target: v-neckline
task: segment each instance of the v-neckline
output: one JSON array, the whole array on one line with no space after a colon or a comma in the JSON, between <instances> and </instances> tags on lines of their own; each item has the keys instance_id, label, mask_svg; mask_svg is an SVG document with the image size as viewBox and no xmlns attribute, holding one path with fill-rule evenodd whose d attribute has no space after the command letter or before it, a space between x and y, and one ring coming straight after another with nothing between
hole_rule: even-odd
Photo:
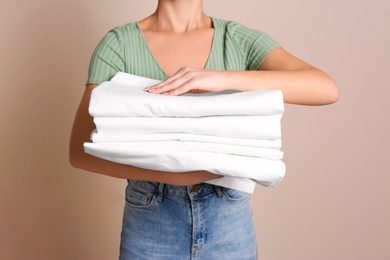
<instances>
[{"instance_id":1,"label":"v-neckline","mask_svg":"<svg viewBox=\"0 0 390 260\"><path fill-rule=\"evenodd\" d=\"M136 21L136 27L138 31L140 37L144 44L147 49L148 52L154 61L154 63L158 66L161 71L167 78L173 75L169 75L161 65L147 42L143 32L139 25L139 21ZM216 37L217 31L217 27L215 19L216 18L210 17L212 21L212 25L214 30L212 40L210 51L207 59L204 65L203 69L207 69L210 63L210 61L213 55L216 43L216 41L218 37Z\"/></svg>"}]
</instances>

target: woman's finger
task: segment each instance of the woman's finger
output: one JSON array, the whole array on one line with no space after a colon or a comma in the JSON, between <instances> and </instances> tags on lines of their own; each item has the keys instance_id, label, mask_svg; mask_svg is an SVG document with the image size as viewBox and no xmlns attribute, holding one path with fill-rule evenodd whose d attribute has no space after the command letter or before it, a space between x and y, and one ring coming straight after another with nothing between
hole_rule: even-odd
<instances>
[{"instance_id":1,"label":"woman's finger","mask_svg":"<svg viewBox=\"0 0 390 260\"><path fill-rule=\"evenodd\" d=\"M180 69L174 74L170 77L163 81L153 86L151 86L143 89L146 91L150 90L151 89L157 89L165 86L170 84L174 81L181 77L182 77L190 71L194 69L187 67L183 67Z\"/></svg>"},{"instance_id":2,"label":"woman's finger","mask_svg":"<svg viewBox=\"0 0 390 260\"><path fill-rule=\"evenodd\" d=\"M207 93L211 91L197 89L193 89L188 92L192 93L196 94L194 93L198 94L203 93Z\"/></svg>"},{"instance_id":3,"label":"woman's finger","mask_svg":"<svg viewBox=\"0 0 390 260\"><path fill-rule=\"evenodd\" d=\"M175 96L183 94L188 92L194 89L196 85L194 84L195 80L191 79L182 84L178 87L165 92L162 92L162 94L167 95L175 95Z\"/></svg>"},{"instance_id":4,"label":"woman's finger","mask_svg":"<svg viewBox=\"0 0 390 260\"><path fill-rule=\"evenodd\" d=\"M146 90L147 91L151 93L159 94L171 91L171 93L183 93L183 91L189 92L187 91L189 91L188 87L193 85L188 85L187 83L193 79L193 77L190 73L186 72L184 74L180 73L181 75L174 78L163 85L158 86L158 85L155 86ZM183 88L182 89L177 91L173 91L174 90L179 88ZM182 86L186 84L187 84L184 88Z\"/></svg>"}]
</instances>

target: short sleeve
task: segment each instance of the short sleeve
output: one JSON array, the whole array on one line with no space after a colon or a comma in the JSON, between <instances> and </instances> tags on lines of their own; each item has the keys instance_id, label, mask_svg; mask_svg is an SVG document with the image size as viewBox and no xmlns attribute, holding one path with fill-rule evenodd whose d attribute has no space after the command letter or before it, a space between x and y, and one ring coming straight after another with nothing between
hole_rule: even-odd
<instances>
[{"instance_id":1,"label":"short sleeve","mask_svg":"<svg viewBox=\"0 0 390 260\"><path fill-rule=\"evenodd\" d=\"M95 49L90 62L88 76L87 84L99 84L105 81L109 81L118 71L125 71L124 50L122 38L121 33L118 28L114 28L107 33L99 43Z\"/></svg>"},{"instance_id":2,"label":"short sleeve","mask_svg":"<svg viewBox=\"0 0 390 260\"><path fill-rule=\"evenodd\" d=\"M236 43L245 61L246 69L249 70L257 70L261 64L270 53L275 49L281 47L281 45L267 34L261 31L253 29L248 28L238 23L231 24L231 31L232 37Z\"/></svg>"}]
</instances>

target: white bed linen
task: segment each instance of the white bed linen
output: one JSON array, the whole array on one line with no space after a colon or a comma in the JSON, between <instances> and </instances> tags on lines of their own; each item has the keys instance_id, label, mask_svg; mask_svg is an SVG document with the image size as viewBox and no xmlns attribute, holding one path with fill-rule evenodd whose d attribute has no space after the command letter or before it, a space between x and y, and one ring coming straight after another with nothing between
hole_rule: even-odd
<instances>
[{"instance_id":1,"label":"white bed linen","mask_svg":"<svg viewBox=\"0 0 390 260\"><path fill-rule=\"evenodd\" d=\"M282 114L284 110L283 97L281 90L259 90L243 92L237 92L228 94L218 93L193 94L188 93L178 96L169 96L158 94L154 94L144 91L143 88L158 83L159 81L144 78L119 72L112 80L101 84L93 90L89 107L89 112L93 117L114 116L135 116L158 117L162 116L177 117L194 117L228 115L249 115L272 114Z\"/></svg>"},{"instance_id":2,"label":"white bed linen","mask_svg":"<svg viewBox=\"0 0 390 260\"><path fill-rule=\"evenodd\" d=\"M175 117L156 117L152 118L146 117L95 117L94 120L98 133L138 133L185 133L240 138L263 139L276 139L281 138L281 127L280 123L282 115L279 114L275 115L245 116L216 116L189 118Z\"/></svg>"},{"instance_id":3,"label":"white bed linen","mask_svg":"<svg viewBox=\"0 0 390 260\"><path fill-rule=\"evenodd\" d=\"M196 142L215 143L248 147L269 148L280 149L282 144L281 139L266 140L260 139L237 138L233 138L216 136L193 134L181 133L174 133L152 134L128 134L106 133L97 133L96 130L92 132L91 137L92 142L96 143L101 142L132 142L155 141L187 141Z\"/></svg>"},{"instance_id":4,"label":"white bed linen","mask_svg":"<svg viewBox=\"0 0 390 260\"><path fill-rule=\"evenodd\" d=\"M155 85L161 81L118 72L111 81L102 83L92 91L89 109L90 114L94 117L97 128L91 135L92 143L84 143L84 149L86 153L111 161L148 169L175 172L182 172L198 170L204 170L225 176L205 183L227 187L250 193L254 191L256 182L265 186L275 187L285 175L285 166L281 159L283 152L268 153L270 149L277 150L281 147L281 133L280 122L284 109L282 92L277 90L262 90L246 92L226 91L215 93L194 94L188 93L178 96L168 96L143 92L144 87ZM243 146L242 150L229 151L232 145ZM198 144L191 146L184 145L179 140ZM254 150L245 148L262 148ZM159 146L164 143L169 145Z\"/></svg>"},{"instance_id":5,"label":"white bed linen","mask_svg":"<svg viewBox=\"0 0 390 260\"><path fill-rule=\"evenodd\" d=\"M244 156L257 157L272 160L279 160L283 158L283 153L279 149L267 148L249 147L233 145L213 143L200 142L184 141L146 141L142 142L114 142L114 144L131 147L131 149L167 150L184 151L192 151L216 153Z\"/></svg>"},{"instance_id":6,"label":"white bed linen","mask_svg":"<svg viewBox=\"0 0 390 260\"><path fill-rule=\"evenodd\" d=\"M224 176L224 177L211 180L204 182L211 184L223 187L226 187L234 189L248 193L253 193L255 189L256 183L256 182L246 178L240 178L236 177ZM264 186L268 186L270 185L266 185Z\"/></svg>"},{"instance_id":7,"label":"white bed linen","mask_svg":"<svg viewBox=\"0 0 390 260\"><path fill-rule=\"evenodd\" d=\"M85 152L100 158L123 164L127 164L146 169L174 172L182 172L202 170L221 175L233 177L247 178L265 186L275 187L285 175L285 166L282 160L271 160L259 158L207 152L160 149L151 149L139 147L135 148L124 143L111 143L84 143Z\"/></svg>"}]
</instances>

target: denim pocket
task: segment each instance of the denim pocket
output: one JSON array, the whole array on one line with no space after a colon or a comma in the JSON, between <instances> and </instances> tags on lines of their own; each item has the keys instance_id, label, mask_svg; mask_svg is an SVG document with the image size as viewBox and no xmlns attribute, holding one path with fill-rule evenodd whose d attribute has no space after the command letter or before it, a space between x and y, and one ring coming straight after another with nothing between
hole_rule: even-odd
<instances>
[{"instance_id":1,"label":"denim pocket","mask_svg":"<svg viewBox=\"0 0 390 260\"><path fill-rule=\"evenodd\" d=\"M125 198L127 206L135 208L147 208L151 207L155 204L156 200L156 191L152 188L155 188L151 185L144 185L148 183L143 181L141 186L140 184L139 186L138 181L130 181L126 189L126 198Z\"/></svg>"},{"instance_id":2,"label":"denim pocket","mask_svg":"<svg viewBox=\"0 0 390 260\"><path fill-rule=\"evenodd\" d=\"M239 202L239 201L243 201L249 198L249 194L245 192L240 191L233 189L225 187L222 190L223 195L230 201Z\"/></svg>"}]
</instances>

